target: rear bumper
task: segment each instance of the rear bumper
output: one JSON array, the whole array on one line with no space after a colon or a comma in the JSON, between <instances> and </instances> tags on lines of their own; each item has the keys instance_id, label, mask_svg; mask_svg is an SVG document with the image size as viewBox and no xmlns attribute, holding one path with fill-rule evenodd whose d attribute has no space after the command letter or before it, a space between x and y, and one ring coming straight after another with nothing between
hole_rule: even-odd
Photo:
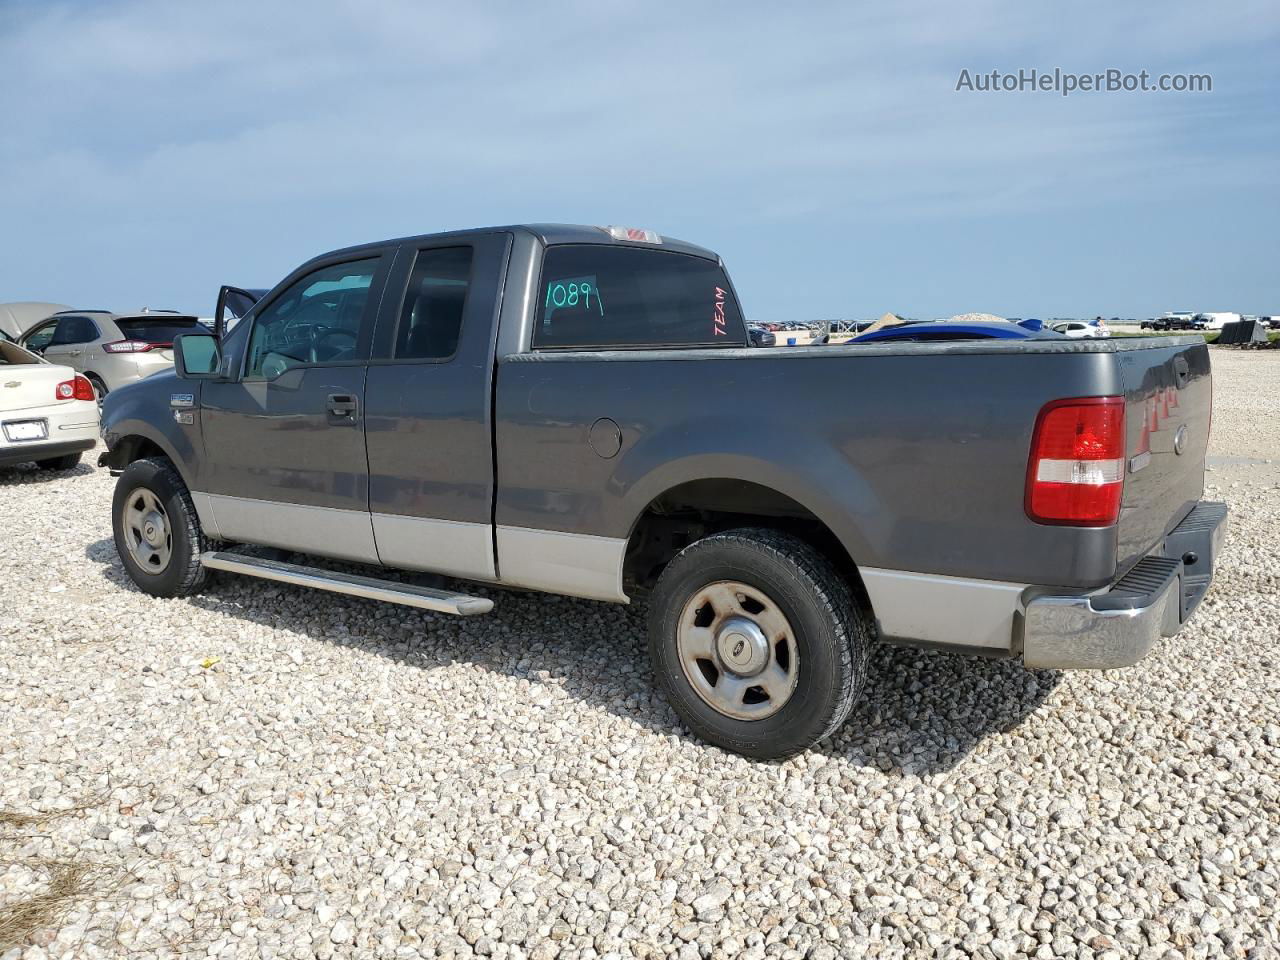
<instances>
[{"instance_id":1,"label":"rear bumper","mask_svg":"<svg viewBox=\"0 0 1280 960\"><path fill-rule=\"evenodd\" d=\"M44 420L46 437L37 441L9 441L0 425L0 465L6 466L56 458L90 449L95 445L99 434L99 416L96 401L65 401L42 406L7 412L0 416L0 424L24 420Z\"/></svg>"},{"instance_id":2,"label":"rear bumper","mask_svg":"<svg viewBox=\"0 0 1280 960\"><path fill-rule=\"evenodd\" d=\"M1023 661L1029 668L1106 669L1132 665L1146 655L1160 638L1175 635L1196 608L1211 583L1216 560L1227 531L1227 505L1201 501L1165 539L1159 550L1140 561L1133 569L1104 592L1083 596L1040 596L1026 602L1023 638Z\"/></svg>"},{"instance_id":3,"label":"rear bumper","mask_svg":"<svg viewBox=\"0 0 1280 960\"><path fill-rule=\"evenodd\" d=\"M42 442L0 447L0 466L5 466L47 460L82 452L92 448L96 441L91 438L77 441Z\"/></svg>"}]
</instances>

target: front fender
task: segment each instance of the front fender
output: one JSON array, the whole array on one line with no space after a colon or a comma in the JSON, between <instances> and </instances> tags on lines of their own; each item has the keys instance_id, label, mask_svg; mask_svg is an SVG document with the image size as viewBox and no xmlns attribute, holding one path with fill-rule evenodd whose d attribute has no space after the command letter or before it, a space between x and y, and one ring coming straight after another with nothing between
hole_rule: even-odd
<instances>
[{"instance_id":1,"label":"front fender","mask_svg":"<svg viewBox=\"0 0 1280 960\"><path fill-rule=\"evenodd\" d=\"M110 393L104 400L102 416L102 438L109 450L99 461L114 470L121 470L139 456L139 451L152 444L172 462L190 489L198 489L194 482L198 474L199 450L198 416L193 417L190 424L179 423L176 413L194 413L198 406L198 383L180 380L173 374L159 374ZM191 398L189 407L173 407L173 402L184 402L187 397Z\"/></svg>"}]
</instances>

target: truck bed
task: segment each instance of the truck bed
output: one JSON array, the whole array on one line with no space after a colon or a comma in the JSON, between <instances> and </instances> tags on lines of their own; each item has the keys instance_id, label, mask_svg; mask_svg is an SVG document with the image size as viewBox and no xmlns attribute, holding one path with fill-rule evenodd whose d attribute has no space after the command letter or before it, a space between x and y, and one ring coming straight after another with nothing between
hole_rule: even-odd
<instances>
[{"instance_id":1,"label":"truck bed","mask_svg":"<svg viewBox=\"0 0 1280 960\"><path fill-rule=\"evenodd\" d=\"M780 348L526 352L502 358L496 385L497 525L623 538L648 503L674 485L699 477L718 476L772 487L827 523L859 567L1085 589L1109 585L1184 517L1200 494L1210 406L1208 350L1201 337L988 341ZM1120 524L1100 528L1051 526L1033 522L1024 509L1027 462L1036 413L1052 399L1124 395L1127 403L1128 457L1138 456L1145 423L1151 460L1127 479ZM595 421L606 417L619 424L622 451L607 460L594 452L586 439ZM1177 392L1177 406L1152 429L1147 421L1157 390ZM1182 455L1173 453L1172 436L1185 423L1189 444ZM1178 390L1174 362L1187 366L1186 383Z\"/></svg>"}]
</instances>

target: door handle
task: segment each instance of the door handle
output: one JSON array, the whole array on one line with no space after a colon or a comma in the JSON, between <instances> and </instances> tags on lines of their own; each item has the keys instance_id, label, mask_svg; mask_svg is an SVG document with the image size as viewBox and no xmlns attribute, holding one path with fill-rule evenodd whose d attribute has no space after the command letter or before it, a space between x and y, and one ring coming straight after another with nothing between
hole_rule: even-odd
<instances>
[{"instance_id":1,"label":"door handle","mask_svg":"<svg viewBox=\"0 0 1280 960\"><path fill-rule=\"evenodd\" d=\"M328 412L335 417L354 419L358 408L358 402L356 396L349 394L330 394L327 399Z\"/></svg>"}]
</instances>

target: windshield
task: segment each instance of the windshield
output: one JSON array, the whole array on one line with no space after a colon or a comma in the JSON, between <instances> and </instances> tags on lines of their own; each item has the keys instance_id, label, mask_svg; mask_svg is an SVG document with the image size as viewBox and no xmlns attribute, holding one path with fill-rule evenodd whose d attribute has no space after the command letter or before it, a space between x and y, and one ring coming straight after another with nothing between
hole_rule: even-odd
<instances>
[{"instance_id":1,"label":"windshield","mask_svg":"<svg viewBox=\"0 0 1280 960\"><path fill-rule=\"evenodd\" d=\"M0 338L0 365L36 364L41 362L38 357L22 349L10 341Z\"/></svg>"},{"instance_id":2,"label":"windshield","mask_svg":"<svg viewBox=\"0 0 1280 960\"><path fill-rule=\"evenodd\" d=\"M153 344L171 344L177 335L203 329L196 317L179 317L168 316L161 318L118 318L115 322L127 339Z\"/></svg>"}]
</instances>

